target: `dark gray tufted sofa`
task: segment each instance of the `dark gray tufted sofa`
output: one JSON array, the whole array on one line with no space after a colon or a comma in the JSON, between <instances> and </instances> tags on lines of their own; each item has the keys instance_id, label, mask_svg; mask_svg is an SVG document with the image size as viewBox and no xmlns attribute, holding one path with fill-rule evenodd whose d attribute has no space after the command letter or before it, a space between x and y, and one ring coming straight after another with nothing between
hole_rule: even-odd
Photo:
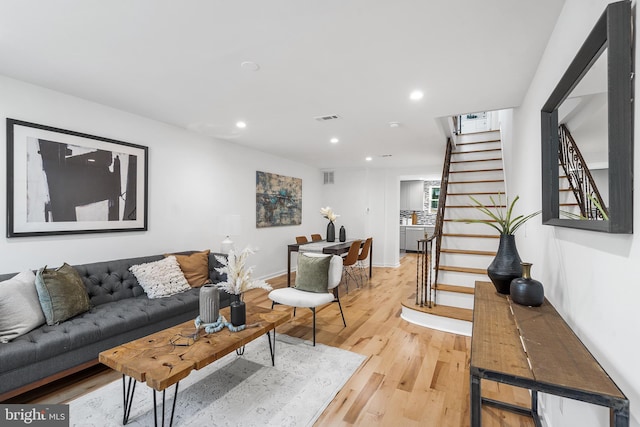
<instances>
[{"instance_id":1,"label":"dark gray tufted sofa","mask_svg":"<svg viewBox=\"0 0 640 427\"><path fill-rule=\"evenodd\" d=\"M79 272L87 289L92 307L89 311L54 326L44 325L8 343L0 344L0 402L48 382L96 364L98 355L102 351L135 339L197 317L199 310L199 288L165 298L149 299L129 269L133 265L150 262L162 259L164 255L157 255L72 266ZM212 252L209 256L209 277L213 283L220 282L224 278L214 269L221 266ZM229 306L230 296L225 292L220 292L221 307ZM9 279L16 274L2 274L0 281Z\"/></svg>"}]
</instances>

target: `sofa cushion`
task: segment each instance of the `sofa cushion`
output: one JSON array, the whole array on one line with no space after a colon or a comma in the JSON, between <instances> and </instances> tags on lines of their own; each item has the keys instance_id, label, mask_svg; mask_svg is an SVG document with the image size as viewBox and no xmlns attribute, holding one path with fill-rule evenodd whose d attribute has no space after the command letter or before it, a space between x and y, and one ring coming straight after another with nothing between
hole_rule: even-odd
<instances>
[{"instance_id":1,"label":"sofa cushion","mask_svg":"<svg viewBox=\"0 0 640 427\"><path fill-rule=\"evenodd\" d=\"M165 257L171 255L175 256L182 271L190 286L193 287L199 287L210 281L209 276L209 258L210 250L204 250L206 251L196 252L188 255L174 254L165 254Z\"/></svg>"},{"instance_id":2,"label":"sofa cushion","mask_svg":"<svg viewBox=\"0 0 640 427\"><path fill-rule=\"evenodd\" d=\"M136 265L131 266L129 270L135 275L138 281L150 299L166 297L191 289L185 277L180 268L175 256L170 256L155 262Z\"/></svg>"},{"instance_id":3,"label":"sofa cushion","mask_svg":"<svg viewBox=\"0 0 640 427\"><path fill-rule=\"evenodd\" d=\"M90 308L90 302L84 285L82 280L74 268L65 263L61 267L54 269L40 268L37 273L35 283L41 307L48 325L53 325L66 320L76 315L86 311Z\"/></svg>"},{"instance_id":4,"label":"sofa cushion","mask_svg":"<svg viewBox=\"0 0 640 427\"><path fill-rule=\"evenodd\" d=\"M0 282L0 342L7 342L28 332L45 323L45 317L40 305L35 285L36 277L32 271L25 271L6 281Z\"/></svg>"}]
</instances>

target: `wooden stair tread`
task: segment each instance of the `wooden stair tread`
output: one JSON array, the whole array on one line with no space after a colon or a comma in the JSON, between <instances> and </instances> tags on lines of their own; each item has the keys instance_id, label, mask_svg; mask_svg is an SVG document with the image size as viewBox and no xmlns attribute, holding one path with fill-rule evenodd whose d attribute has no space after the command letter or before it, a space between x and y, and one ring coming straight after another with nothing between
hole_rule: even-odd
<instances>
[{"instance_id":1,"label":"wooden stair tread","mask_svg":"<svg viewBox=\"0 0 640 427\"><path fill-rule=\"evenodd\" d=\"M440 265L437 270L445 271L465 273L485 275L487 274L487 270L486 269L466 267L452 266Z\"/></svg>"},{"instance_id":2,"label":"wooden stair tread","mask_svg":"<svg viewBox=\"0 0 640 427\"><path fill-rule=\"evenodd\" d=\"M441 249L441 253L463 254L474 255L491 256L495 256L497 252L493 251L484 251L476 250L454 249L448 249L444 248L446 249Z\"/></svg>"},{"instance_id":3,"label":"wooden stair tread","mask_svg":"<svg viewBox=\"0 0 640 427\"><path fill-rule=\"evenodd\" d=\"M464 142L457 143L454 145L458 146L469 145L479 144L490 143L500 142L502 140L498 139L493 139L491 140L484 140L480 141Z\"/></svg>"},{"instance_id":4,"label":"wooden stair tread","mask_svg":"<svg viewBox=\"0 0 640 427\"><path fill-rule=\"evenodd\" d=\"M447 205L446 208L477 208L476 206L470 205ZM489 208L506 208L506 205L484 205L484 207ZM449 196L451 195L449 194L448 194Z\"/></svg>"},{"instance_id":5,"label":"wooden stair tread","mask_svg":"<svg viewBox=\"0 0 640 427\"><path fill-rule=\"evenodd\" d=\"M487 158L485 159L481 159L465 160L455 161L451 161L450 164L455 164L470 163L479 162L496 161L500 161L503 159L501 158Z\"/></svg>"},{"instance_id":6,"label":"wooden stair tread","mask_svg":"<svg viewBox=\"0 0 640 427\"><path fill-rule=\"evenodd\" d=\"M461 320L465 321L472 322L473 318L473 310L462 308L443 305L436 305L430 308L425 306L421 307L415 304L415 301L407 301L402 303L402 305L410 309L429 314Z\"/></svg>"},{"instance_id":7,"label":"wooden stair tread","mask_svg":"<svg viewBox=\"0 0 640 427\"><path fill-rule=\"evenodd\" d=\"M501 236L498 234L494 235L476 234L451 233L443 233L443 237L458 237L479 238L498 238Z\"/></svg>"},{"instance_id":8,"label":"wooden stair tread","mask_svg":"<svg viewBox=\"0 0 640 427\"><path fill-rule=\"evenodd\" d=\"M462 286L457 285L441 284L436 284L435 288L439 291L444 291L449 292L469 294L473 294L476 292L475 291L474 287Z\"/></svg>"},{"instance_id":9,"label":"wooden stair tread","mask_svg":"<svg viewBox=\"0 0 640 427\"><path fill-rule=\"evenodd\" d=\"M469 192L451 193L447 193L448 196L454 196L473 195L498 195L503 193L501 192L493 191L495 192Z\"/></svg>"},{"instance_id":10,"label":"wooden stair tread","mask_svg":"<svg viewBox=\"0 0 640 427\"><path fill-rule=\"evenodd\" d=\"M465 151L453 152L450 154L455 155L472 153L486 152L501 151L501 148L490 148L488 149L473 150Z\"/></svg>"},{"instance_id":11,"label":"wooden stair tread","mask_svg":"<svg viewBox=\"0 0 640 427\"><path fill-rule=\"evenodd\" d=\"M450 174L457 173L471 173L488 172L503 171L503 168L491 168L489 169L479 169L473 170L453 171L449 171Z\"/></svg>"},{"instance_id":12,"label":"wooden stair tread","mask_svg":"<svg viewBox=\"0 0 640 427\"><path fill-rule=\"evenodd\" d=\"M483 183L500 182L504 182L504 180L502 179L498 179L496 180L481 180L461 181L449 181L448 183L449 185L458 184L468 184Z\"/></svg>"}]
</instances>

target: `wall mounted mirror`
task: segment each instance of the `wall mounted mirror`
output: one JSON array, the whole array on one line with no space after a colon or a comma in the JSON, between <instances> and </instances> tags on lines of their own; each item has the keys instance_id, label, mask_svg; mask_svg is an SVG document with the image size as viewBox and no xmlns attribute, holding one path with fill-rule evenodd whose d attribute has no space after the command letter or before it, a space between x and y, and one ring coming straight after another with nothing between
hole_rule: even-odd
<instances>
[{"instance_id":1,"label":"wall mounted mirror","mask_svg":"<svg viewBox=\"0 0 640 427\"><path fill-rule=\"evenodd\" d=\"M541 111L542 157L542 218L544 224L614 233L633 233L633 46L631 6L630 0L609 4L573 60Z\"/></svg>"}]
</instances>

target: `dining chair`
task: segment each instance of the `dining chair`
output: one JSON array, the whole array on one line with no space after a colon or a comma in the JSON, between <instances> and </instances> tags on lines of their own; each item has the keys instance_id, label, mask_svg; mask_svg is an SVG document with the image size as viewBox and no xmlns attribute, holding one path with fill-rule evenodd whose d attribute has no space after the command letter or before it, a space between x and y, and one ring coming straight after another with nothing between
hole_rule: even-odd
<instances>
[{"instance_id":1,"label":"dining chair","mask_svg":"<svg viewBox=\"0 0 640 427\"><path fill-rule=\"evenodd\" d=\"M288 287L276 289L270 292L268 296L272 301L272 310L275 304L281 304L294 307L294 317L297 307L310 308L313 314L313 345L316 345L316 307L336 302L338 303L344 326L346 327L346 323L339 297L338 286L341 282L343 267L343 260L341 256L312 253L302 253L298 258L298 268L296 274L296 287ZM318 283L318 272L314 259L325 259L330 257L328 268L327 279L326 283Z\"/></svg>"},{"instance_id":2,"label":"dining chair","mask_svg":"<svg viewBox=\"0 0 640 427\"><path fill-rule=\"evenodd\" d=\"M319 234L311 234L311 239L313 242L318 241L319 241L323 240L321 235Z\"/></svg>"},{"instance_id":3,"label":"dining chair","mask_svg":"<svg viewBox=\"0 0 640 427\"><path fill-rule=\"evenodd\" d=\"M296 239L296 243L299 244L303 244L308 243L308 240L306 236L297 236Z\"/></svg>"},{"instance_id":4,"label":"dining chair","mask_svg":"<svg viewBox=\"0 0 640 427\"><path fill-rule=\"evenodd\" d=\"M349 279L353 279L356 283L356 286L359 287L357 277L355 274L356 272L358 257L360 252L361 240L353 241L347 254L344 259L343 264L344 273L346 277L345 282L345 289L348 294L348 289Z\"/></svg>"},{"instance_id":5,"label":"dining chair","mask_svg":"<svg viewBox=\"0 0 640 427\"><path fill-rule=\"evenodd\" d=\"M364 261L369 257L370 250L372 242L372 237L368 237L365 241L361 250L358 257L357 263L363 282L365 279L363 278L367 277L366 272L366 265Z\"/></svg>"}]
</instances>

